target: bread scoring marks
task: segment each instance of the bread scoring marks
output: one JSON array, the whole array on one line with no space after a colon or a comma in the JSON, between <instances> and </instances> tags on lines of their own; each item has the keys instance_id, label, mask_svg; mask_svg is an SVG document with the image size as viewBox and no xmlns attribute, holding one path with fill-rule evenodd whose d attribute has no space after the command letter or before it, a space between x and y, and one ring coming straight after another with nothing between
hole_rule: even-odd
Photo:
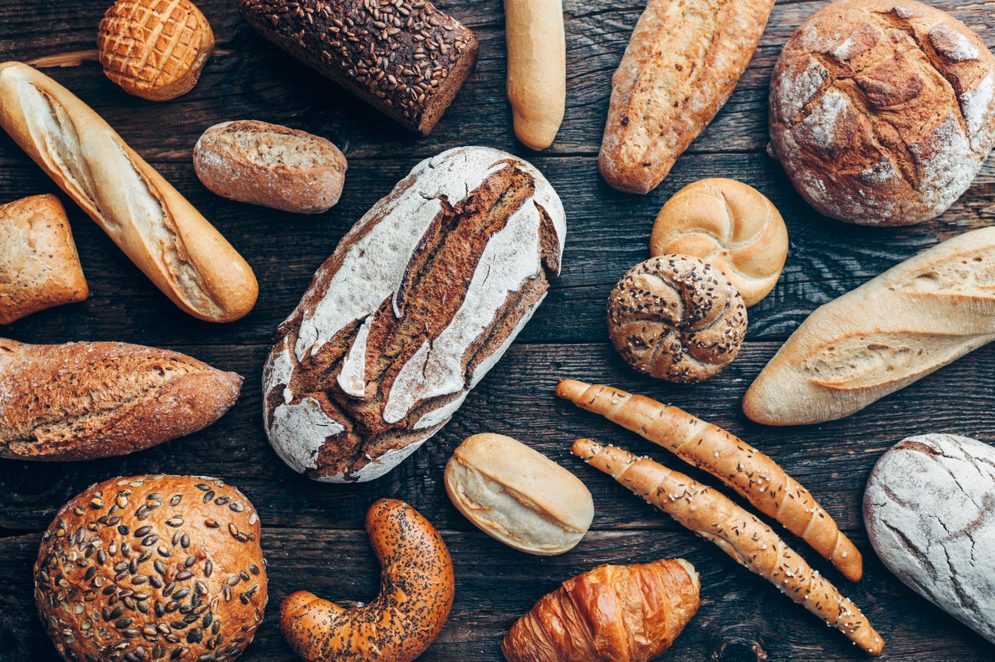
<instances>
[{"instance_id":1,"label":"bread scoring marks","mask_svg":"<svg viewBox=\"0 0 995 662\"><path fill-rule=\"evenodd\" d=\"M966 35L962 32L954 29L947 25L941 24L932 29L929 34L930 43L936 51L952 61L959 62L973 61L980 59L981 53L977 45Z\"/></svg>"},{"instance_id":2,"label":"bread scoring marks","mask_svg":"<svg viewBox=\"0 0 995 662\"><path fill-rule=\"evenodd\" d=\"M404 419L416 404L429 399L458 393L467 388L463 362L471 346L485 335L510 295L520 290L526 282L539 276L542 268L541 248L539 242L541 218L534 206L525 204L512 215L504 228L493 236L482 253L461 306L443 332L433 340L423 342L412 358L402 367L391 387L383 413L384 422L394 424Z\"/></svg>"},{"instance_id":3,"label":"bread scoring marks","mask_svg":"<svg viewBox=\"0 0 995 662\"><path fill-rule=\"evenodd\" d=\"M864 516L874 549L890 571L922 595L947 611L995 644L995 570L991 562L991 551L995 545L995 451L989 445L969 438L945 434L931 434L908 438L883 455L872 472L864 497Z\"/></svg>"},{"instance_id":4,"label":"bread scoring marks","mask_svg":"<svg viewBox=\"0 0 995 662\"><path fill-rule=\"evenodd\" d=\"M985 150L987 145L991 144L993 137L993 101L995 101L995 74L989 73L978 86L961 94L959 100L968 130L972 148L976 150Z\"/></svg>"}]
</instances>

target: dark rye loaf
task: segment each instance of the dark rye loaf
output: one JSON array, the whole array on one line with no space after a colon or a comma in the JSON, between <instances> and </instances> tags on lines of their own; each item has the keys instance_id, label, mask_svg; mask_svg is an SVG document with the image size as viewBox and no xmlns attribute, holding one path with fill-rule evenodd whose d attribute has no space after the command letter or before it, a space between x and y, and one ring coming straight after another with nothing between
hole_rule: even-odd
<instances>
[{"instance_id":1,"label":"dark rye loaf","mask_svg":"<svg viewBox=\"0 0 995 662\"><path fill-rule=\"evenodd\" d=\"M243 379L235 373L223 372L190 357L171 351L116 342L70 343L58 345L31 345L0 338L0 458L47 461L85 460L129 454L202 429L219 419L236 401Z\"/></svg>"},{"instance_id":2,"label":"dark rye loaf","mask_svg":"<svg viewBox=\"0 0 995 662\"><path fill-rule=\"evenodd\" d=\"M424 0L241 0L241 12L246 21L266 38L321 74L347 89L381 112L410 129L424 135L430 133L469 75L477 60L478 42L474 32Z\"/></svg>"},{"instance_id":3,"label":"dark rye loaf","mask_svg":"<svg viewBox=\"0 0 995 662\"><path fill-rule=\"evenodd\" d=\"M333 482L372 480L388 472L451 419L469 392L497 362L544 298L551 278L558 273L566 229L562 205L554 190L538 171L520 158L489 148L463 146L422 162L352 228L318 272L298 307L280 329L281 337L264 366L264 423L273 448L294 469L316 479Z\"/></svg>"}]
</instances>

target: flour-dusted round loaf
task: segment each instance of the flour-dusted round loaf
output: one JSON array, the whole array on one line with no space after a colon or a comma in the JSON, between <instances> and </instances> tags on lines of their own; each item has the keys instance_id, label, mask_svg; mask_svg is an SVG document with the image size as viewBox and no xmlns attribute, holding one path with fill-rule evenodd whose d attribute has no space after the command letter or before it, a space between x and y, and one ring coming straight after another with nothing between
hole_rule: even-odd
<instances>
[{"instance_id":1,"label":"flour-dusted round loaf","mask_svg":"<svg viewBox=\"0 0 995 662\"><path fill-rule=\"evenodd\" d=\"M863 506L865 523L870 541L881 560L905 584L995 644L995 471L995 447L977 440L949 434L929 434L906 439L885 453L876 464L867 483Z\"/></svg>"},{"instance_id":2,"label":"flour-dusted round loaf","mask_svg":"<svg viewBox=\"0 0 995 662\"><path fill-rule=\"evenodd\" d=\"M678 383L696 383L716 375L737 356L747 331L748 321L745 303L733 284L720 271L694 256L670 254L652 258L631 269L618 283L610 295L607 309L609 334L620 355L635 369L656 378Z\"/></svg>"},{"instance_id":3,"label":"flour-dusted round loaf","mask_svg":"<svg viewBox=\"0 0 995 662\"><path fill-rule=\"evenodd\" d=\"M280 329L280 337L264 367L264 425L273 448L294 469L316 479L330 482L367 481L387 473L450 420L470 391L498 361L545 297L550 281L559 271L566 226L562 204L552 187L533 165L509 154L483 147L460 147L424 161L360 219L318 271L298 307Z\"/></svg>"},{"instance_id":4,"label":"flour-dusted round loaf","mask_svg":"<svg viewBox=\"0 0 995 662\"><path fill-rule=\"evenodd\" d=\"M764 195L752 187L732 179L710 178L687 185L668 201L657 216L650 239L650 255L685 254L700 258L722 272L737 288L748 307L756 304L770 293L776 285L786 261L789 245L787 229L779 212Z\"/></svg>"},{"instance_id":5,"label":"flour-dusted round loaf","mask_svg":"<svg viewBox=\"0 0 995 662\"><path fill-rule=\"evenodd\" d=\"M948 14L914 0L839 0L822 9L801 26L784 48L773 75L770 98L770 133L772 154L782 163L800 194L821 213L840 220L867 225L888 226L915 224L941 215L968 189L995 143L995 59L977 34Z\"/></svg>"},{"instance_id":6,"label":"flour-dusted round loaf","mask_svg":"<svg viewBox=\"0 0 995 662\"><path fill-rule=\"evenodd\" d=\"M238 490L217 479L197 476L146 475L114 478L91 486L63 506L43 536L34 570L36 604L42 620L60 655L67 661L131 662L136 660L229 661L240 657L261 624L268 597L266 565L260 545L260 521L252 503Z\"/></svg>"}]
</instances>

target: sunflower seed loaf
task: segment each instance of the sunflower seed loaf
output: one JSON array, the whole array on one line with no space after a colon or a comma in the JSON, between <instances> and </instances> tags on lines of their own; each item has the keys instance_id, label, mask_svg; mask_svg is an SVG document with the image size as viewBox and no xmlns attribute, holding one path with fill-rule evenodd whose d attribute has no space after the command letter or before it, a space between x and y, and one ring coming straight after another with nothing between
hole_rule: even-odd
<instances>
[{"instance_id":1,"label":"sunflower seed loaf","mask_svg":"<svg viewBox=\"0 0 995 662\"><path fill-rule=\"evenodd\" d=\"M368 0L241 0L241 12L246 21L267 39L319 73L342 86L379 111L413 131L428 136L475 66L479 42L473 32L425 0L395 0L391 2L372 2Z\"/></svg>"},{"instance_id":2,"label":"sunflower seed loaf","mask_svg":"<svg viewBox=\"0 0 995 662\"><path fill-rule=\"evenodd\" d=\"M372 480L388 472L443 426L458 409L469 392L499 360L544 298L551 280L559 271L566 226L562 205L553 188L533 166L510 154L483 147L460 147L423 161L353 227L318 272L297 308L280 329L280 338L264 366L264 424L273 448L293 468L315 479L333 482Z\"/></svg>"}]
</instances>

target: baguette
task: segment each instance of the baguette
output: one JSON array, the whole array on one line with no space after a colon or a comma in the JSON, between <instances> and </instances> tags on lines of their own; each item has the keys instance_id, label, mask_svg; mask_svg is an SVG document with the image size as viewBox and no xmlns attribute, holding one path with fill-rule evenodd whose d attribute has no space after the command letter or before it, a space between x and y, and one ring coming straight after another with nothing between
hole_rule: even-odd
<instances>
[{"instance_id":1,"label":"baguette","mask_svg":"<svg viewBox=\"0 0 995 662\"><path fill-rule=\"evenodd\" d=\"M770 527L723 495L687 476L613 446L602 446L588 439L577 439L572 447L573 453L592 466L611 476L635 494L669 515L682 525L713 543L738 563L776 586L794 601L842 632L865 652L875 656L880 655L884 647L884 641L860 610L786 544Z\"/></svg>"},{"instance_id":2,"label":"baguette","mask_svg":"<svg viewBox=\"0 0 995 662\"><path fill-rule=\"evenodd\" d=\"M564 118L566 98L566 60L562 0L505 0L506 34L508 65L507 93L512 106L515 133L522 143L534 150L546 150L553 142Z\"/></svg>"},{"instance_id":3,"label":"baguette","mask_svg":"<svg viewBox=\"0 0 995 662\"><path fill-rule=\"evenodd\" d=\"M699 419L675 406L667 406L648 398L606 386L589 384L572 380L561 380L556 389L557 395L586 410L597 413L673 453L695 467L709 472L744 497L762 513L777 520L835 566L849 581L859 581L862 576L862 556L854 544L839 529L837 524L804 487L792 478L771 458L723 429Z\"/></svg>"},{"instance_id":4,"label":"baguette","mask_svg":"<svg viewBox=\"0 0 995 662\"><path fill-rule=\"evenodd\" d=\"M995 226L968 232L933 247L816 310L793 334L753 383L744 397L743 410L750 419L768 425L795 425L820 423L847 417L885 396L903 388L995 339Z\"/></svg>"},{"instance_id":5,"label":"baguette","mask_svg":"<svg viewBox=\"0 0 995 662\"><path fill-rule=\"evenodd\" d=\"M714 118L729 98L757 48L775 0L691 0L684 2L669 0L649 0L635 28L621 62L612 79L612 95L599 161L601 172L610 185L622 191L645 194L657 187L669 173L678 158Z\"/></svg>"},{"instance_id":6,"label":"baguette","mask_svg":"<svg viewBox=\"0 0 995 662\"><path fill-rule=\"evenodd\" d=\"M9 62L0 65L0 127L92 218L169 299L186 312L202 320L222 323L239 319L253 309L258 293L257 280L248 264L213 226L180 194L121 139L115 131L86 104L49 77L23 63Z\"/></svg>"}]
</instances>

